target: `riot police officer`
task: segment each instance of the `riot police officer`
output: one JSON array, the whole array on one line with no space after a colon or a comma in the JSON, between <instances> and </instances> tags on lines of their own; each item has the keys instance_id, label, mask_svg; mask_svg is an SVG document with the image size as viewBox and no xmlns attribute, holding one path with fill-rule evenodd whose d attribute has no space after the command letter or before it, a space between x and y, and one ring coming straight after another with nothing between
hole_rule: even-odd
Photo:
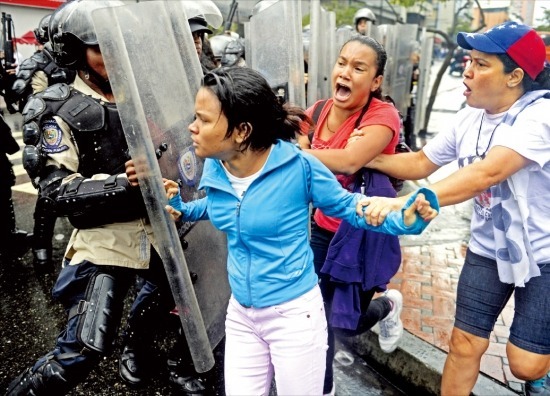
<instances>
[{"instance_id":1,"label":"riot police officer","mask_svg":"<svg viewBox=\"0 0 550 396\"><path fill-rule=\"evenodd\" d=\"M208 27L208 25L204 17L200 15L198 15L188 19L189 26L191 31L196 51L199 57L204 74L215 67L215 66L210 59L206 55L204 52L205 46L210 47L210 43L207 43L206 34L212 34L212 31Z\"/></svg>"},{"instance_id":2,"label":"riot police officer","mask_svg":"<svg viewBox=\"0 0 550 396\"><path fill-rule=\"evenodd\" d=\"M51 44L49 38L49 23L56 24L57 18L52 19L52 14L48 14L42 18L34 32L36 39L42 48L37 51L29 58L23 61L19 67L12 89L19 100L20 108L23 108L27 98L31 94L41 92L49 86L58 83L71 83L74 79L76 71L58 66L55 62L52 52ZM54 14L60 15L61 6Z\"/></svg>"},{"instance_id":3,"label":"riot police officer","mask_svg":"<svg viewBox=\"0 0 550 396\"><path fill-rule=\"evenodd\" d=\"M29 58L21 63L12 89L19 102L18 108L22 109L29 95L41 92L49 86L58 83L69 83L73 81L76 71L60 67L55 63L49 38L49 23L57 24L57 16L61 15L59 8L52 22L52 14L48 14L42 18L34 32L36 38L42 47ZM56 218L51 208L45 204L45 200L39 198L35 206L32 251L34 260L34 264L37 269L44 269L51 265L52 255L52 241Z\"/></svg>"},{"instance_id":4,"label":"riot police officer","mask_svg":"<svg viewBox=\"0 0 550 396\"><path fill-rule=\"evenodd\" d=\"M353 18L353 24L355 28L356 32L362 35L369 35L370 27L376 23L376 17L372 10L368 8L362 8L357 10Z\"/></svg>"},{"instance_id":5,"label":"riot police officer","mask_svg":"<svg viewBox=\"0 0 550 396\"><path fill-rule=\"evenodd\" d=\"M124 163L129 159L126 141L91 18L92 11L101 7L123 5L121 1L98 1L73 0L62 9L56 26L50 25L51 42L56 63L76 71L76 77L72 85L58 84L49 87L41 93L31 96L23 112L27 145L24 154L24 166L31 177L40 187L40 195L58 215L67 216L75 228L66 249L63 265L52 291L53 297L62 303L68 316L67 326L58 336L54 349L38 360L9 384L7 395L62 395L67 393L86 377L104 355L110 353L121 318L124 299L137 274L161 287L167 282L165 274L154 267L162 265L154 248L155 240L150 226L146 220L143 200L138 189L130 186L124 171ZM161 311L167 312L175 303L168 292L168 298L159 301Z\"/></svg>"}]
</instances>

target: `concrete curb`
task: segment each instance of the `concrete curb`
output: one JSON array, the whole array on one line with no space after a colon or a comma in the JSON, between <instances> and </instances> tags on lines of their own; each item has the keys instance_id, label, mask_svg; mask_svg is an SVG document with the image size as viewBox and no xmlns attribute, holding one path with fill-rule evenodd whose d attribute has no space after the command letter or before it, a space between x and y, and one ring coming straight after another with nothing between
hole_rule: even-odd
<instances>
[{"instance_id":1,"label":"concrete curb","mask_svg":"<svg viewBox=\"0 0 550 396\"><path fill-rule=\"evenodd\" d=\"M431 395L439 395L442 372L447 353L439 349L405 330L398 347L392 354L386 354L380 349L378 341L378 328L376 327L370 331L355 337L339 339L341 343L357 354L364 357L367 362L371 362L384 369L386 375L393 377L397 381L405 384L409 384L413 387L416 394ZM481 373L471 395L484 396L488 395L517 396L518 394L505 385L490 378Z\"/></svg>"}]
</instances>

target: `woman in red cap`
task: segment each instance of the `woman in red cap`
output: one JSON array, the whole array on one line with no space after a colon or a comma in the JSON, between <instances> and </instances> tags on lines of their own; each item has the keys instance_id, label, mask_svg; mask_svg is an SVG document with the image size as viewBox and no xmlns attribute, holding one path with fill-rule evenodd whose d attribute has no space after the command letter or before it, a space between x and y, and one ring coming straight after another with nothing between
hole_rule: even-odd
<instances>
[{"instance_id":1,"label":"woman in red cap","mask_svg":"<svg viewBox=\"0 0 550 396\"><path fill-rule=\"evenodd\" d=\"M450 349L444 368L441 394L446 395L469 395L477 380L481 359L489 345L489 337L499 315L513 294L515 311L506 350L511 371L515 377L528 381L526 388L527 394L548 395L550 391L544 384L544 378L550 368L550 262L550 228L548 220L550 192L550 123L547 115L550 111L550 71L545 65L545 46L538 34L528 26L514 22L506 22L483 33L458 33L457 44L471 52L472 61L463 73L467 106L456 114L449 130L440 133L420 151L389 156L381 155L367 165L395 177L414 180L425 178L447 163L458 159L460 169L445 179L431 186L437 194L442 205L452 205L474 197L474 210L471 221L471 238L458 285L455 322L450 343ZM404 197L392 201L387 198L372 202L367 211L373 224L382 220L389 209L399 204Z\"/></svg>"}]
</instances>

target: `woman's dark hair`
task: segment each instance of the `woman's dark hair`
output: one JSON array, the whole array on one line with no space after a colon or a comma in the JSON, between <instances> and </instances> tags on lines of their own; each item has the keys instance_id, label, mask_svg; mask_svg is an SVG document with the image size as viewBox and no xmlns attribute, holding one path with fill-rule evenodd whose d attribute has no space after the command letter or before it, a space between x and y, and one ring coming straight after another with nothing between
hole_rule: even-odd
<instances>
[{"instance_id":1,"label":"woman's dark hair","mask_svg":"<svg viewBox=\"0 0 550 396\"><path fill-rule=\"evenodd\" d=\"M374 50L377 56L376 62L377 64L377 71L375 77L382 76L384 75L387 58L387 54L384 47L376 40L368 36L356 35L351 38L343 45L341 49L343 49L348 43L353 42L358 42L371 48ZM380 86L377 90L371 93L371 96L378 99L382 99L382 92Z\"/></svg>"},{"instance_id":2,"label":"woman's dark hair","mask_svg":"<svg viewBox=\"0 0 550 396\"><path fill-rule=\"evenodd\" d=\"M294 139L299 132L303 121L312 124L311 119L304 113L303 109L283 103L275 94L264 77L256 71L246 67L229 67L215 69L204 76L202 81L201 86L212 91L221 103L221 111L227 118L228 122L227 139L232 135L234 128L248 128L249 132L241 146L241 150L244 151L249 148L254 151L262 151L267 149L279 139L286 141Z\"/></svg>"},{"instance_id":3,"label":"woman's dark hair","mask_svg":"<svg viewBox=\"0 0 550 396\"><path fill-rule=\"evenodd\" d=\"M207 72L213 70L217 67L215 57L209 39L203 36L202 43L203 41L203 46L200 58L200 62L203 70Z\"/></svg>"},{"instance_id":4,"label":"woman's dark hair","mask_svg":"<svg viewBox=\"0 0 550 396\"><path fill-rule=\"evenodd\" d=\"M524 75L522 82L522 86L525 92L543 89L550 89L550 69L547 64L534 81L526 72ZM505 73L511 73L515 69L520 67L510 56L505 53L503 54L496 54L503 64Z\"/></svg>"}]
</instances>

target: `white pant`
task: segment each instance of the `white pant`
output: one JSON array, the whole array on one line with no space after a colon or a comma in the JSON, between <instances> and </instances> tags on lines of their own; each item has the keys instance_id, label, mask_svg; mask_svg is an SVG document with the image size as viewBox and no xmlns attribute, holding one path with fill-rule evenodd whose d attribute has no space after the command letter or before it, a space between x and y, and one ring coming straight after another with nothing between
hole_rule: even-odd
<instances>
[{"instance_id":1,"label":"white pant","mask_svg":"<svg viewBox=\"0 0 550 396\"><path fill-rule=\"evenodd\" d=\"M231 296L228 307L226 321L225 362L225 390L227 395L268 395L274 372L277 389L277 395L288 396L322 395L327 345L327 326L322 297L317 285L312 290L297 298L283 304L260 309L243 307Z\"/></svg>"}]
</instances>

